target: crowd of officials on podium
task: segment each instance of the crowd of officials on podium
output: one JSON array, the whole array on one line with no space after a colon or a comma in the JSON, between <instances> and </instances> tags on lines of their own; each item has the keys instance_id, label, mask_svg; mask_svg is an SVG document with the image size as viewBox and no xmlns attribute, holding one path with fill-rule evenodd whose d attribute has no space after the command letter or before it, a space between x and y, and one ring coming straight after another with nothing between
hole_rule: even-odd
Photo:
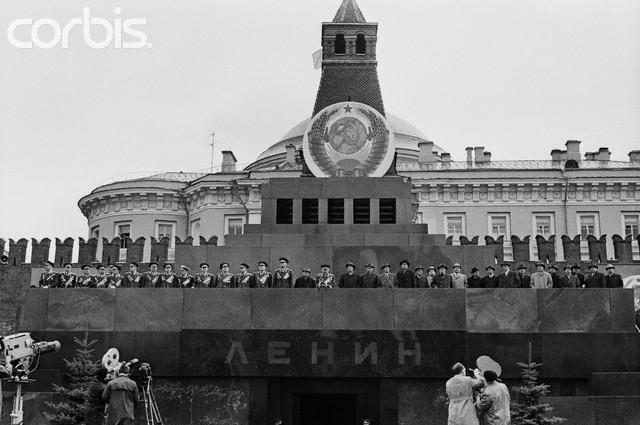
<instances>
[{"instance_id":1,"label":"crowd of officials on podium","mask_svg":"<svg viewBox=\"0 0 640 425\"><path fill-rule=\"evenodd\" d=\"M320 273L313 276L310 268L302 268L302 275L296 278L285 257L279 259L279 267L271 272L266 261L260 261L256 272L250 272L250 266L245 263L239 264L239 273L233 273L228 262L220 263L218 273L212 274L208 263L201 263L199 272L192 275L189 266L181 265L179 273L175 273L171 263L165 263L161 272L157 263L151 261L148 271L140 272L138 263L129 262L128 271L122 275L121 265L95 265L96 273L92 273L92 267L84 264L81 275L75 274L71 263L64 264L65 271L61 273L53 271L54 264L48 260L37 286L44 288L261 288L539 288L623 288L622 278L611 264L605 265L606 273L599 272L599 265L595 263L588 265L588 272L582 273L580 264L567 265L562 272L553 263L548 267L542 262L536 263L536 271L529 274L525 265L521 263L514 272L509 262L502 262L500 273L496 273L496 266L486 265L484 276L476 266L472 268L469 275L463 274L461 264L453 264L451 272L446 264L426 267L418 266L411 269L409 260L401 260L398 271L392 273L390 264L383 264L379 273L374 264L364 265L365 273L357 273L355 264L349 261L345 266L345 272L338 276L332 273L330 264L322 264Z\"/></svg>"}]
</instances>

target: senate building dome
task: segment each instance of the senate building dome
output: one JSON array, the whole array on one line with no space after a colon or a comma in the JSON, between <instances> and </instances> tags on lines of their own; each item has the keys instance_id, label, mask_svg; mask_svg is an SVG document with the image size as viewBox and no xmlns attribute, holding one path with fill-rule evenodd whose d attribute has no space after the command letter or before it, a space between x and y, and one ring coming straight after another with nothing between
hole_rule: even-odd
<instances>
[{"instance_id":1,"label":"senate building dome","mask_svg":"<svg viewBox=\"0 0 640 425\"><path fill-rule=\"evenodd\" d=\"M419 149L418 144L429 140L427 136L420 130L405 120L392 114L387 113L386 117L389 123L395 139L397 158L398 163L417 163L419 160ZM286 158L288 145L293 145L296 151L302 149L303 136L312 118L307 118L296 125L292 128L276 143L272 145L258 156L256 160L244 169L248 171L254 171L270 169L282 163ZM445 150L434 144L433 151L439 155Z\"/></svg>"}]
</instances>

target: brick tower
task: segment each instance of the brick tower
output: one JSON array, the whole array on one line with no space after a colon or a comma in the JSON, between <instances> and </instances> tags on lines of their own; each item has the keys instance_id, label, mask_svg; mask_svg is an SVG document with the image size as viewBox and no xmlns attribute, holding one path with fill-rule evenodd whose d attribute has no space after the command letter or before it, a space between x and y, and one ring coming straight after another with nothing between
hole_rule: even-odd
<instances>
[{"instance_id":1,"label":"brick tower","mask_svg":"<svg viewBox=\"0 0 640 425\"><path fill-rule=\"evenodd\" d=\"M366 21L355 0L343 0L341 5L332 22L323 22L322 27L322 74L314 109L313 115L332 104L349 100L366 104L374 108L384 115L384 107L377 72L376 48L378 23Z\"/></svg>"}]
</instances>

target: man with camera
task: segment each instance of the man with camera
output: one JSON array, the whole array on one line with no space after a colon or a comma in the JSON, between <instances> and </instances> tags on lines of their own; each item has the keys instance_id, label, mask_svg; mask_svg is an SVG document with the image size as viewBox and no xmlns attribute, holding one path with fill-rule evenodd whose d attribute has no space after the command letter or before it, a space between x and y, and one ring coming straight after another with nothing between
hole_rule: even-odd
<instances>
[{"instance_id":1,"label":"man with camera","mask_svg":"<svg viewBox=\"0 0 640 425\"><path fill-rule=\"evenodd\" d=\"M139 399L139 395L136 383L128 377L130 372L130 368L127 364L123 364L120 368L118 376L109 382L103 392L102 397L108 404L106 425L134 425L134 411Z\"/></svg>"}]
</instances>

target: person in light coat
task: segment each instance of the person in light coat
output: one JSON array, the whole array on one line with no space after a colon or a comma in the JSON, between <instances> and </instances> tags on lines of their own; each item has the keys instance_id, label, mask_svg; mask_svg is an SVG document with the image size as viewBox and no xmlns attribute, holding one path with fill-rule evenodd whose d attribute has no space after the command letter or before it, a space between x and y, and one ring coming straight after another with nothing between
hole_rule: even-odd
<instances>
[{"instance_id":1,"label":"person in light coat","mask_svg":"<svg viewBox=\"0 0 640 425\"><path fill-rule=\"evenodd\" d=\"M483 392L478 398L476 402L476 406L481 416L482 421L482 425L511 425L510 404L510 397L508 389L505 384L497 381L498 376L494 371L488 370L483 373L486 383Z\"/></svg>"},{"instance_id":2,"label":"person in light coat","mask_svg":"<svg viewBox=\"0 0 640 425\"><path fill-rule=\"evenodd\" d=\"M481 388L485 385L478 369L474 370L475 379L466 375L466 368L460 363L455 363L452 368L454 376L446 382L446 392L449 399L448 418L447 425L479 425L479 421L473 399L473 391Z\"/></svg>"}]
</instances>

